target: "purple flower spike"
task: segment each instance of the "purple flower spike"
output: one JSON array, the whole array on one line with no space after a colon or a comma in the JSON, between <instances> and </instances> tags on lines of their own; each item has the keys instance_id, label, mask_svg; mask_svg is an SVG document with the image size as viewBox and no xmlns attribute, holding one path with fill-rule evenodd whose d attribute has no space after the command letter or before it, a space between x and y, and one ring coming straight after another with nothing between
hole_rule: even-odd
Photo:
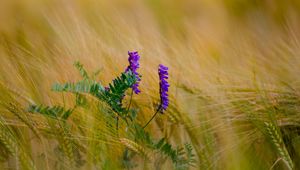
<instances>
[{"instance_id":1,"label":"purple flower spike","mask_svg":"<svg viewBox=\"0 0 300 170\"><path fill-rule=\"evenodd\" d=\"M161 113L166 110L169 104L169 101L168 94L167 94L169 86L170 86L166 79L168 79L168 67L164 66L165 65L160 64L158 70L160 82L159 84L160 86L160 92L161 106L160 104L161 109Z\"/></svg>"},{"instance_id":2,"label":"purple flower spike","mask_svg":"<svg viewBox=\"0 0 300 170\"><path fill-rule=\"evenodd\" d=\"M128 57L129 65L126 69L125 72L129 72L127 71L131 70L131 72L135 75L137 80L135 84L131 87L135 93L136 94L140 93L141 92L138 88L139 83L141 79L140 78L139 74L138 74L137 70L139 67L139 62L140 56L139 56L137 51L133 52L129 52L128 50L129 59Z\"/></svg>"}]
</instances>

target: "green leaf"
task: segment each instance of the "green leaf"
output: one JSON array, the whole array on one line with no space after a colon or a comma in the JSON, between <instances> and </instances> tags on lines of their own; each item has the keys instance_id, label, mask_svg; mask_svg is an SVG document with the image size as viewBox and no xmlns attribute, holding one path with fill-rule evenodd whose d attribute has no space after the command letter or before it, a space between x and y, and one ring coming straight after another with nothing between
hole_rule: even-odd
<instances>
[{"instance_id":1,"label":"green leaf","mask_svg":"<svg viewBox=\"0 0 300 170\"><path fill-rule=\"evenodd\" d=\"M30 105L28 109L28 112L37 113L39 113L46 116L57 118L61 118L65 120L71 115L72 111L72 109L66 110L63 107L59 106L54 106L52 107L40 105Z\"/></svg>"},{"instance_id":2,"label":"green leaf","mask_svg":"<svg viewBox=\"0 0 300 170\"><path fill-rule=\"evenodd\" d=\"M84 79L89 79L89 77L87 71L84 69L82 64L78 61L76 61L75 63L74 61L74 66L78 69L81 75Z\"/></svg>"}]
</instances>

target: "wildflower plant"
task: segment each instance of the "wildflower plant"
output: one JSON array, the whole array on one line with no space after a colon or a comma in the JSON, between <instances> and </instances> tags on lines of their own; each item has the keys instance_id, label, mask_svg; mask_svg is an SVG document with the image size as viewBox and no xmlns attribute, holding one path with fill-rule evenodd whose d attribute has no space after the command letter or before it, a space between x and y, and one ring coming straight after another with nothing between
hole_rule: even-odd
<instances>
[{"instance_id":1,"label":"wildflower plant","mask_svg":"<svg viewBox=\"0 0 300 170\"><path fill-rule=\"evenodd\" d=\"M90 95L98 100L107 104L111 108L112 112L110 112L111 117L116 119L116 129L118 132L119 122L119 118L125 122L126 129L130 129L125 137L120 137L120 142L126 146L123 159L128 163L133 156L132 152L136 153L145 158L149 158L147 153L140 146L145 146L147 150L151 150L160 153L163 157L170 158L176 168L181 170L183 166L185 170L195 162L193 153L192 152L192 147L190 144L186 144L182 147L175 148L170 144L168 142L165 137L158 140L153 139L149 133L144 130L149 123L153 120L157 113L164 113L167 109L169 102L168 92L170 86L167 80L169 75L168 72L168 67L160 64L158 68L159 82L159 87L160 103L155 113L147 123L143 127L135 120L136 116L136 109L131 109L130 105L133 93L131 93L130 102L128 106L124 106L123 101L124 97L127 95L126 91L130 89L136 94L140 94L139 84L141 80L141 76L137 71L140 66L139 61L140 57L137 51L133 52L128 52L129 58L128 57L129 65L122 74L114 79L106 86L104 86L99 82L92 78L96 76L90 76L84 68L79 62L75 62L75 66L79 71L83 79L75 83L71 82L60 84L54 84L52 90L58 92L68 92L76 95L75 107L66 109L66 107L58 106L30 105L28 111L34 113L38 113L48 117L55 118L62 121L65 127L67 123L67 119L71 117L74 110L83 105L88 105L85 95ZM71 155L73 149L67 149Z\"/></svg>"},{"instance_id":2,"label":"wildflower plant","mask_svg":"<svg viewBox=\"0 0 300 170\"><path fill-rule=\"evenodd\" d=\"M160 107L161 114L162 113L166 110L169 104L169 101L168 94L167 94L169 86L170 86L168 82L167 83L168 75L168 67L164 66L165 65L160 64L158 70L160 82L159 84L160 86L160 98L161 102Z\"/></svg>"},{"instance_id":3,"label":"wildflower plant","mask_svg":"<svg viewBox=\"0 0 300 170\"><path fill-rule=\"evenodd\" d=\"M137 51L133 52L128 51L129 59L128 57L129 65L126 69L125 72L129 72L130 71L135 75L136 81L132 86L132 88L135 94L139 94L141 92L138 88L139 83L141 79L139 73L137 72L137 68L138 69L140 64L139 63L140 56L139 55Z\"/></svg>"},{"instance_id":4,"label":"wildflower plant","mask_svg":"<svg viewBox=\"0 0 300 170\"><path fill-rule=\"evenodd\" d=\"M168 90L170 85L169 84L167 81L168 77L168 67L164 66L165 65L160 64L158 69L159 79L159 83L160 103L157 110L153 116L151 118L146 124L143 128L146 128L148 124L152 121L157 114L159 112L163 113L167 108L169 104Z\"/></svg>"}]
</instances>

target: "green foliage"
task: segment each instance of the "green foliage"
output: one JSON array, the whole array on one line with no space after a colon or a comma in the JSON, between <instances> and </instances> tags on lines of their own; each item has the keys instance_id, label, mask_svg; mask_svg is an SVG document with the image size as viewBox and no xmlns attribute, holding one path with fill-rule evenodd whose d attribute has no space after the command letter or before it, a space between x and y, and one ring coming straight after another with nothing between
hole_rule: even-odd
<instances>
[{"instance_id":1,"label":"green foliage","mask_svg":"<svg viewBox=\"0 0 300 170\"><path fill-rule=\"evenodd\" d=\"M187 143L184 146L180 147L174 147L165 139L167 138L161 138L161 139L157 141L152 138L149 133L144 130L143 128L138 125L135 125L135 130L133 136L135 137L135 141L146 146L149 149L160 154L162 156L169 158L173 163L175 169L187 169L191 166L194 166L196 161L195 156L193 152L193 146Z\"/></svg>"},{"instance_id":2,"label":"green foliage","mask_svg":"<svg viewBox=\"0 0 300 170\"><path fill-rule=\"evenodd\" d=\"M163 138L153 145L153 147L161 153L169 157L172 161L175 166L176 169L186 169L190 166L193 166L195 162L195 156L192 152L192 146L189 144L185 144L184 147L178 147L175 149L172 145L167 142L165 138Z\"/></svg>"},{"instance_id":3,"label":"green foliage","mask_svg":"<svg viewBox=\"0 0 300 170\"><path fill-rule=\"evenodd\" d=\"M84 79L89 79L89 76L87 72L84 68L82 64L78 61L77 60L74 64L74 65L79 71L81 75Z\"/></svg>"},{"instance_id":4,"label":"green foliage","mask_svg":"<svg viewBox=\"0 0 300 170\"><path fill-rule=\"evenodd\" d=\"M84 79L75 83L56 84L55 83L51 90L58 92L71 92L76 94L80 93L84 93L89 94L106 103L117 113L124 118L129 115L127 115L127 113L126 109L122 106L122 101L125 95L126 90L127 90L136 82L136 78L134 74L133 74L129 71L125 73L123 73L118 77L114 79L112 83L109 83L108 88L106 89L99 83L93 80L89 79L88 75L87 74L83 68L81 64L77 63L77 67L78 67Z\"/></svg>"},{"instance_id":5,"label":"green foliage","mask_svg":"<svg viewBox=\"0 0 300 170\"><path fill-rule=\"evenodd\" d=\"M136 82L136 78L134 74L133 75L130 71L126 73L122 73L121 76L114 79L112 83L109 84L109 90L106 90L104 94L104 100L116 111L120 113L127 114L125 108L122 107L122 101L125 96L125 92Z\"/></svg>"},{"instance_id":6,"label":"green foliage","mask_svg":"<svg viewBox=\"0 0 300 170\"><path fill-rule=\"evenodd\" d=\"M28 109L29 112L35 113L39 113L43 115L48 116L55 118L60 118L66 120L71 114L73 110L71 109L65 110L65 108L60 106L54 106L52 107L40 105L39 106L35 105L31 105Z\"/></svg>"},{"instance_id":7,"label":"green foliage","mask_svg":"<svg viewBox=\"0 0 300 170\"><path fill-rule=\"evenodd\" d=\"M104 88L101 84L96 82L97 81L87 79L83 79L83 80L73 83L69 82L64 84L55 84L52 86L52 90L58 92L64 92L81 93L88 93L94 96L101 97L102 93L104 93Z\"/></svg>"},{"instance_id":8,"label":"green foliage","mask_svg":"<svg viewBox=\"0 0 300 170\"><path fill-rule=\"evenodd\" d=\"M92 105L91 101L87 100L87 95L93 96L99 101L106 103L117 115L111 115L111 118L116 119L116 126L118 131L119 122L118 121L120 116L126 123L126 128L130 132L126 138L120 138L121 143L128 147L124 152L123 161L125 167L134 167L134 164L130 164L131 161L134 154L130 154L135 153L145 158L150 159L149 153L157 154L164 159L169 158L172 162L175 169L187 169L195 164L195 156L193 153L191 144L186 144L180 147L175 147L170 144L166 138L162 138L157 141L153 139L149 133L144 130L136 121L137 114L138 110L134 108L130 108L130 105L124 108L122 101L126 94L126 92L136 81L136 76L130 71L123 73L117 77L105 88L100 83L93 79L97 73L91 76L89 76L83 65L78 62L75 62L74 66L78 69L83 79L75 83L69 82L62 84L54 84L52 90L56 92L66 92L75 94L75 106L71 109L65 109L65 107L59 106L29 105L28 112L37 113L54 118L54 122L50 121L50 126L55 132L55 134L59 143L58 149L67 159L69 163L69 166L74 167L77 162L85 162L83 161L75 161L80 159L80 154L75 146L75 140L73 140L67 121L59 121L62 120L67 120L77 107L87 108ZM112 128L110 120L105 115L101 115L106 119L107 128ZM107 110L103 113L112 113ZM129 152L128 148L135 152ZM57 157L61 160L65 157ZM129 117L130 123L127 120Z\"/></svg>"}]
</instances>

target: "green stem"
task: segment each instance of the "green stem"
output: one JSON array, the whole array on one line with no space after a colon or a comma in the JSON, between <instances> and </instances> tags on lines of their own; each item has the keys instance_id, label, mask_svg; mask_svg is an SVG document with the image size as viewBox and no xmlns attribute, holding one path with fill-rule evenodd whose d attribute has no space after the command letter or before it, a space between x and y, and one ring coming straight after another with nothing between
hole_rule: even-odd
<instances>
[{"instance_id":1,"label":"green stem","mask_svg":"<svg viewBox=\"0 0 300 170\"><path fill-rule=\"evenodd\" d=\"M154 118L160 110L161 108L161 104L155 113L148 122L144 125L143 129L145 129L147 126Z\"/></svg>"},{"instance_id":2,"label":"green stem","mask_svg":"<svg viewBox=\"0 0 300 170\"><path fill-rule=\"evenodd\" d=\"M131 105L133 94L133 90L131 88L131 95L129 105L128 105L126 113L128 113L129 110Z\"/></svg>"},{"instance_id":3,"label":"green stem","mask_svg":"<svg viewBox=\"0 0 300 170\"><path fill-rule=\"evenodd\" d=\"M116 129L118 132L119 120L119 116L117 116L116 119Z\"/></svg>"},{"instance_id":4,"label":"green stem","mask_svg":"<svg viewBox=\"0 0 300 170\"><path fill-rule=\"evenodd\" d=\"M126 114L127 116L131 105L133 94L133 89L131 89L131 92L129 104L126 110ZM128 116L130 121L132 122L133 121L131 117L129 116Z\"/></svg>"}]
</instances>

